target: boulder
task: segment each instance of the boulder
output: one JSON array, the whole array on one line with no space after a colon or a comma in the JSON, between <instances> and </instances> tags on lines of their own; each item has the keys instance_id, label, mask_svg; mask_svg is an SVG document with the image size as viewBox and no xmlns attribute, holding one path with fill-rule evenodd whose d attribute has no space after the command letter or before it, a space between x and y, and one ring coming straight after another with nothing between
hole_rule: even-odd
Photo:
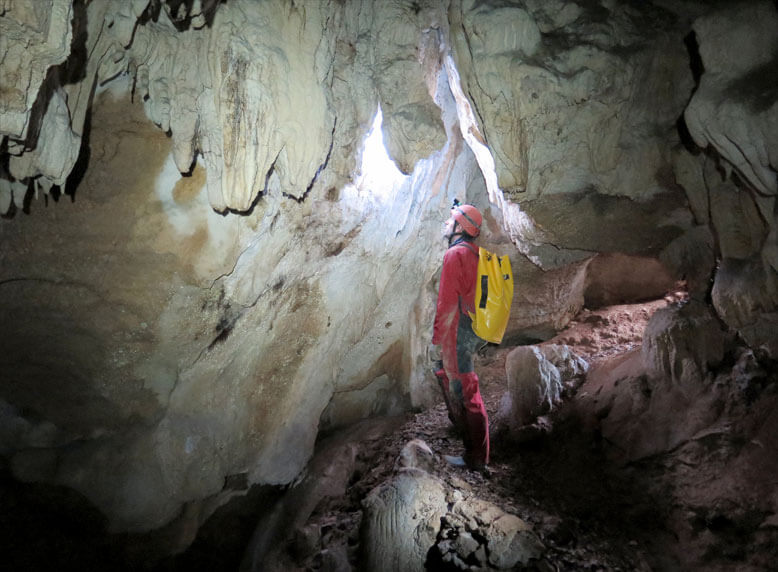
<instances>
[{"instance_id":1,"label":"boulder","mask_svg":"<svg viewBox=\"0 0 778 572\"><path fill-rule=\"evenodd\" d=\"M465 482L455 478L446 483L426 470L435 468L431 462L432 453L423 441L415 440L406 444L395 465L395 475L372 490L363 502L364 513L361 526L362 554L361 566L367 570L385 571L438 569L444 566L455 566L466 570L469 565L481 569L513 570L541 557L545 551L545 547L529 524L516 516L505 512L496 505L473 496ZM460 483L464 490L456 488Z\"/></svg>"},{"instance_id":2,"label":"boulder","mask_svg":"<svg viewBox=\"0 0 778 572\"><path fill-rule=\"evenodd\" d=\"M588 266L585 293L585 306L590 309L606 306L660 298L674 286L673 276L657 258L614 253L612 254L600 254L593 259Z\"/></svg>"},{"instance_id":3,"label":"boulder","mask_svg":"<svg viewBox=\"0 0 778 572\"><path fill-rule=\"evenodd\" d=\"M701 302L692 301L687 304L679 304L657 310L647 324L642 347L642 356L649 376L666 382L677 387L699 392L710 370L723 361L726 348L727 337L721 325L709 308Z\"/></svg>"},{"instance_id":4,"label":"boulder","mask_svg":"<svg viewBox=\"0 0 778 572\"><path fill-rule=\"evenodd\" d=\"M400 470L389 482L383 483L370 492L363 502L364 512L361 530L364 569L378 572L413 571L424 572L428 552L435 542L440 526L440 519L446 512L446 491L444 483L438 478L418 469L409 468Z\"/></svg>"},{"instance_id":5,"label":"boulder","mask_svg":"<svg viewBox=\"0 0 778 572\"><path fill-rule=\"evenodd\" d=\"M714 382L716 369L722 362L730 344L729 338L708 306L693 300L685 304L676 304L657 310L647 325L642 346L610 364L606 364L590 373L583 390L596 391L599 431L608 444L613 445L607 449L611 456L622 461L632 461L668 451L715 424L725 408L727 388Z\"/></svg>"},{"instance_id":6,"label":"boulder","mask_svg":"<svg viewBox=\"0 0 778 572\"><path fill-rule=\"evenodd\" d=\"M717 313L726 324L737 331L751 348L765 352L774 359L778 356L778 298L778 272L759 255L746 260L728 259L721 261L711 293L712 301Z\"/></svg>"},{"instance_id":7,"label":"boulder","mask_svg":"<svg viewBox=\"0 0 778 572\"><path fill-rule=\"evenodd\" d=\"M506 513L496 505L475 497L466 497L455 502L450 511L442 520L438 541L430 554L431 567L440 562L449 563L461 569L466 569L470 566L477 570L495 569L502 570L512 570L530 565L532 561L540 558L545 552L546 548L530 525L520 518L512 514Z\"/></svg>"},{"instance_id":8,"label":"boulder","mask_svg":"<svg viewBox=\"0 0 778 572\"><path fill-rule=\"evenodd\" d=\"M565 383L585 373L589 367L587 362L573 352L567 346L550 344L549 345L517 347L508 354L505 366L508 389L502 396L497 414L494 421L499 426L503 426L515 437L523 426L529 425L539 416L547 412L560 402Z\"/></svg>"}]
</instances>

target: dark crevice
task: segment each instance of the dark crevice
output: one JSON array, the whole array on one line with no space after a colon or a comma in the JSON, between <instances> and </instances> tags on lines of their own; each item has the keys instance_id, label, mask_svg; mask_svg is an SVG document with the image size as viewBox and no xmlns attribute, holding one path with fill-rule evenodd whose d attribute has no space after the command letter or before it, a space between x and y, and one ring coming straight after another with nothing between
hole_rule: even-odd
<instances>
[{"instance_id":1,"label":"dark crevice","mask_svg":"<svg viewBox=\"0 0 778 572\"><path fill-rule=\"evenodd\" d=\"M89 98L89 109L85 116L82 132L81 146L78 157L72 169L68 175L64 186L63 193L71 197L71 202L75 202L76 194L85 176L90 163L91 151L90 139L91 137L91 107L95 92L96 82L93 82Z\"/></svg>"},{"instance_id":2,"label":"dark crevice","mask_svg":"<svg viewBox=\"0 0 778 572\"><path fill-rule=\"evenodd\" d=\"M208 517L198 530L193 542L182 552L169 556L170 545L191 523L191 511L183 511L179 518L160 529L142 533L111 533L107 519L93 503L80 493L63 486L19 482L12 476L8 462L0 457L0 502L4 510L0 512L0 528L4 568L17 571L34 571L45 570L72 571L101 570L107 572L145 571L149 572L239 570L245 550L249 545L259 517L273 510L282 497L286 487L250 484L246 472L225 477L224 491L232 496Z\"/></svg>"},{"instance_id":3,"label":"dark crevice","mask_svg":"<svg viewBox=\"0 0 778 572\"><path fill-rule=\"evenodd\" d=\"M701 150L694 141L685 121L684 115L682 112L676 122L676 128L681 143L686 150L686 151L695 156L698 156L701 152Z\"/></svg>"},{"instance_id":4,"label":"dark crevice","mask_svg":"<svg viewBox=\"0 0 778 572\"><path fill-rule=\"evenodd\" d=\"M686 107L699 87L701 78L705 70L701 56L699 52L699 46L696 38L696 34L692 31L684 37L684 41L689 57L689 63L690 69L694 83L694 86L690 94ZM685 149L690 153L697 156L701 151L693 139L684 118L683 111L676 121L676 128L680 140Z\"/></svg>"},{"instance_id":5,"label":"dark crevice","mask_svg":"<svg viewBox=\"0 0 778 572\"><path fill-rule=\"evenodd\" d=\"M72 38L69 55L66 61L56 68L58 79L60 85L76 84L83 80L86 76L88 52L87 50L88 26L88 19L87 10L84 0L79 0L73 3L72 34Z\"/></svg>"},{"instance_id":6,"label":"dark crevice","mask_svg":"<svg viewBox=\"0 0 778 572\"><path fill-rule=\"evenodd\" d=\"M705 70L703 62L699 50L699 46L694 30L684 37L684 43L690 58L689 62L692 75L695 84L694 91L696 91L699 86L701 78Z\"/></svg>"},{"instance_id":7,"label":"dark crevice","mask_svg":"<svg viewBox=\"0 0 778 572\"><path fill-rule=\"evenodd\" d=\"M192 176L196 167L198 157L200 153L199 150L195 149L192 160L189 166L185 172L180 172L181 176L187 178Z\"/></svg>"},{"instance_id":8,"label":"dark crevice","mask_svg":"<svg viewBox=\"0 0 778 572\"><path fill-rule=\"evenodd\" d=\"M217 335L208 346L207 351L212 350L217 345L225 341L229 336L231 334L235 324L242 314L241 313L233 314L230 313L230 306L229 303L225 306L225 312L221 317L215 328Z\"/></svg>"}]
</instances>

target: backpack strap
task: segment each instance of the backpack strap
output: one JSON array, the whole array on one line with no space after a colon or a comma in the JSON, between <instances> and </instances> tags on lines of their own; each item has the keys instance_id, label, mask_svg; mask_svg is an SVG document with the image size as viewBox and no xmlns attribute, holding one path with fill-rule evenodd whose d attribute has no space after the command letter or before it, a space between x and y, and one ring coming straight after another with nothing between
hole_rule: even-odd
<instances>
[{"instance_id":1,"label":"backpack strap","mask_svg":"<svg viewBox=\"0 0 778 572\"><path fill-rule=\"evenodd\" d=\"M465 247L478 257L479 257L479 252L473 244L469 242L464 240L460 240L448 248L453 248L457 246L463 246ZM465 311L462 305L462 301L460 296L458 304L460 315L464 315L469 317L469 313Z\"/></svg>"}]
</instances>

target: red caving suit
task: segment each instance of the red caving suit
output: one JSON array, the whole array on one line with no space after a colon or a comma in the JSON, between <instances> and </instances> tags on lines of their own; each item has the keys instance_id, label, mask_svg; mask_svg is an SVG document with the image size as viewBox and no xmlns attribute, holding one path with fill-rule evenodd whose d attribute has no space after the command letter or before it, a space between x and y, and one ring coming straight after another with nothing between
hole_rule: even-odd
<instances>
[{"instance_id":1,"label":"red caving suit","mask_svg":"<svg viewBox=\"0 0 778 572\"><path fill-rule=\"evenodd\" d=\"M451 245L445 254L441 273L432 343L441 346L441 350L444 372L436 372L451 405L449 413L454 423L462 430L465 449L464 460L471 466L487 465L489 461L489 433L487 412L479 389L479 381L473 366L473 354L482 343L472 330L472 322L467 312L474 312L478 259L478 247L460 238Z\"/></svg>"}]
</instances>

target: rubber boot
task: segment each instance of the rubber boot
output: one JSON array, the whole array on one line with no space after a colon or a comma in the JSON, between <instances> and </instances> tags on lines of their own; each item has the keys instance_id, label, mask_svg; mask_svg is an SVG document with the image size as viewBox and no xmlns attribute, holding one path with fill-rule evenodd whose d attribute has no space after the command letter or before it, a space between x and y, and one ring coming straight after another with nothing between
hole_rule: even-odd
<instances>
[{"instance_id":1,"label":"rubber boot","mask_svg":"<svg viewBox=\"0 0 778 572\"><path fill-rule=\"evenodd\" d=\"M475 372L460 374L464 401L464 426L466 438L464 439L465 451L464 458L470 468L479 471L487 466L489 462L490 447L488 418L483 400L480 392L478 378Z\"/></svg>"}]
</instances>

